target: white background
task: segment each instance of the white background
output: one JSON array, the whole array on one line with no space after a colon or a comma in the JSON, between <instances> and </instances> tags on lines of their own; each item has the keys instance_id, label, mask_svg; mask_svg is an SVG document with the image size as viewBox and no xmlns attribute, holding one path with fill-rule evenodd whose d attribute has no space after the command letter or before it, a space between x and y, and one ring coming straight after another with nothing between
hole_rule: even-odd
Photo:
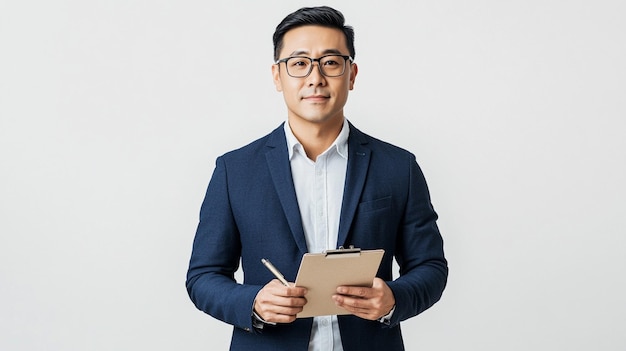
<instances>
[{"instance_id":1,"label":"white background","mask_svg":"<svg viewBox=\"0 0 626 351\"><path fill-rule=\"evenodd\" d=\"M196 310L186 295L184 281L200 205L217 156L268 133L286 118L284 102L271 83L272 33L285 14L314 3L290 0L270 1L16 1L0 0L0 350L226 350L232 328ZM623 350L626 343L626 106L626 4L622 1L394 1L330 1L356 29L356 58L360 71L345 114L359 129L414 152L428 180L450 263L449 284L440 303L402 325L408 350Z\"/></svg>"}]
</instances>

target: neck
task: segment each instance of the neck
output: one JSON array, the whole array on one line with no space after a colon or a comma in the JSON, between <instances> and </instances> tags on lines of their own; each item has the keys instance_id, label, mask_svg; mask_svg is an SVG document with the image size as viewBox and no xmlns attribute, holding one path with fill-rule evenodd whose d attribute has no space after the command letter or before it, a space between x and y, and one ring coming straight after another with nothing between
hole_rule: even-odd
<instances>
[{"instance_id":1,"label":"neck","mask_svg":"<svg viewBox=\"0 0 626 351\"><path fill-rule=\"evenodd\" d=\"M342 118L327 124L318 124L292 119L287 120L294 135L302 145L307 155L307 157L314 161L323 152L334 142L341 131L343 126L343 118Z\"/></svg>"}]
</instances>

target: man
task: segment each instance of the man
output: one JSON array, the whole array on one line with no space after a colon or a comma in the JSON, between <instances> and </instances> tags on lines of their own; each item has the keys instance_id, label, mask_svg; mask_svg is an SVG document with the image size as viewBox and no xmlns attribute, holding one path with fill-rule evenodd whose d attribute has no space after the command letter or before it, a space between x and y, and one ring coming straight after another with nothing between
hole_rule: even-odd
<instances>
[{"instance_id":1,"label":"man","mask_svg":"<svg viewBox=\"0 0 626 351\"><path fill-rule=\"evenodd\" d=\"M448 272L442 242L424 178L412 154L362 133L346 120L343 113L349 90L353 89L358 70L354 61L354 34L352 28L344 25L344 15L329 7L301 8L288 16L277 26L274 36L275 64L271 67L276 90L283 93L288 112L287 121L268 135L244 147L219 157L202 206L187 277L187 287L190 297L199 309L235 327L230 350L404 350L399 323L422 312L438 301L445 287ZM308 252L317 252L351 245L364 249L384 249L385 253L379 270L371 288L341 286L333 297L334 303L348 311L350 315L295 318L306 303L306 288L282 285L261 263L261 258L268 257L289 281L294 281L302 256ZM400 277L392 282L392 261L395 256L400 268ZM238 284L233 277L241 261L244 283Z\"/></svg>"}]
</instances>

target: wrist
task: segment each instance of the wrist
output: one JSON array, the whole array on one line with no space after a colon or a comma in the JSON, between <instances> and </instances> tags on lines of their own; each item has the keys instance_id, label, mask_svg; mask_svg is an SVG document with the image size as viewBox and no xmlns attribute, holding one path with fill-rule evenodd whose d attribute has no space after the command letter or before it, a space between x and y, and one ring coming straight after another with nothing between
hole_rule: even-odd
<instances>
[{"instance_id":1,"label":"wrist","mask_svg":"<svg viewBox=\"0 0 626 351\"><path fill-rule=\"evenodd\" d=\"M379 318L378 320L379 322L384 324L389 325L392 317L396 307L395 304L390 311L385 315Z\"/></svg>"},{"instance_id":2,"label":"wrist","mask_svg":"<svg viewBox=\"0 0 626 351\"><path fill-rule=\"evenodd\" d=\"M263 329L264 325L276 325L276 323L272 322L265 321L254 309L252 313L253 322L253 326L258 329Z\"/></svg>"}]
</instances>

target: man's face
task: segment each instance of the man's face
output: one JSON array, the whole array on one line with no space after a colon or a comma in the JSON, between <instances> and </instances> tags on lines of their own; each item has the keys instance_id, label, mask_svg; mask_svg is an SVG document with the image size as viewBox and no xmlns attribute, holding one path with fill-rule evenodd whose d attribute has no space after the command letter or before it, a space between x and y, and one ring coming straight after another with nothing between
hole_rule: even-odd
<instances>
[{"instance_id":1,"label":"man's face","mask_svg":"<svg viewBox=\"0 0 626 351\"><path fill-rule=\"evenodd\" d=\"M311 123L323 125L334 125L343 120L343 108L347 100L349 90L352 90L357 72L357 66L348 60L344 74L338 77L327 77L321 74L317 62L308 76L303 78L295 78L288 75L285 62L272 66L273 79L277 90L282 92L288 109L288 115L290 123ZM341 30L319 26L301 26L288 31L283 38L283 46L279 56L280 59L292 56L306 56L314 58L329 54L349 55L345 37Z\"/></svg>"}]
</instances>

